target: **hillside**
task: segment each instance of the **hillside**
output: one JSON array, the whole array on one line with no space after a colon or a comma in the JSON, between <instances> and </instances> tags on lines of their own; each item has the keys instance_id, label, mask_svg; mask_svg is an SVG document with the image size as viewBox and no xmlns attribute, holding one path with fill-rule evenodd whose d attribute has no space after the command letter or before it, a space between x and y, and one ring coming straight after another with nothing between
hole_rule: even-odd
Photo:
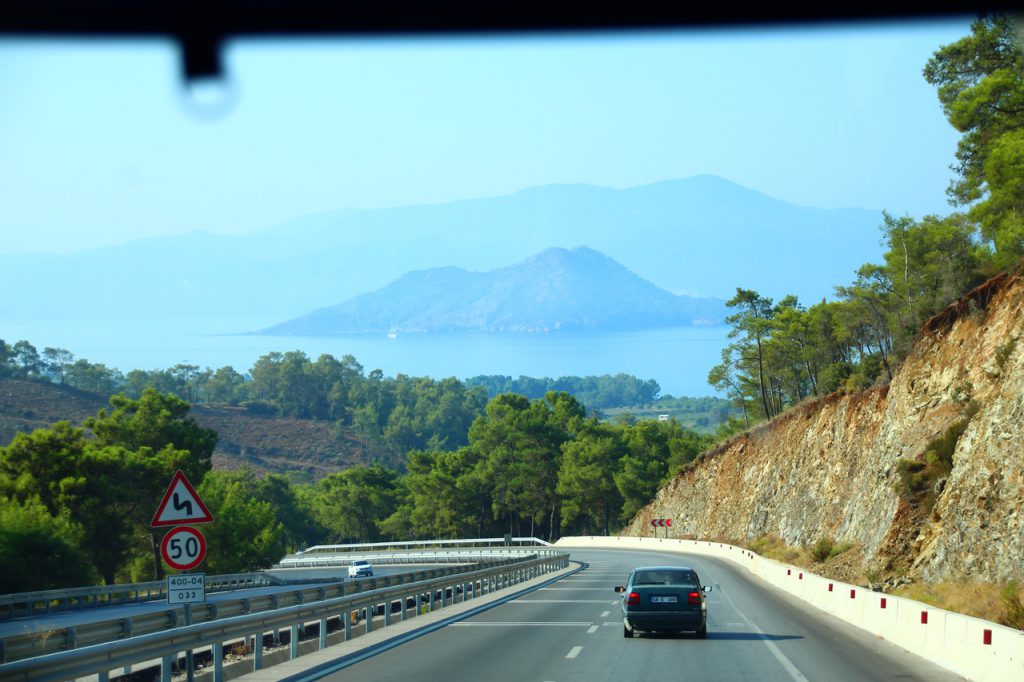
<instances>
[{"instance_id":1,"label":"hillside","mask_svg":"<svg viewBox=\"0 0 1024 682\"><path fill-rule=\"evenodd\" d=\"M672 535L747 541L771 535L792 546L808 546L823 536L859 548L860 565L853 568L887 577L908 575L929 581L1003 581L1024 578L1024 358L1024 282L1020 276L1000 276L973 291L925 324L912 352L889 384L849 395L833 394L788 411L768 424L707 452L696 466L678 475L638 514L626 532L635 535L650 534L650 518L673 517ZM953 455L948 473L927 461L939 462L944 451Z\"/></svg>"},{"instance_id":2,"label":"hillside","mask_svg":"<svg viewBox=\"0 0 1024 682\"><path fill-rule=\"evenodd\" d=\"M196 406L189 412L200 426L215 430L220 436L213 458L214 469L236 469L245 466L261 472L280 473L299 481L316 480L351 466L370 463L367 445L350 433L340 443L335 437L333 424L311 420L254 416L240 408ZM0 446L9 443L17 431L28 432L64 420L80 426L88 418L109 405L98 395L52 384L0 378Z\"/></svg>"},{"instance_id":3,"label":"hillside","mask_svg":"<svg viewBox=\"0 0 1024 682\"><path fill-rule=\"evenodd\" d=\"M724 300L679 296L654 286L603 254L584 246L571 249L550 248L514 265L481 273L450 267L410 272L382 289L265 329L262 333L280 335L322 335L397 331L401 333L611 331L723 323L726 313Z\"/></svg>"}]
</instances>

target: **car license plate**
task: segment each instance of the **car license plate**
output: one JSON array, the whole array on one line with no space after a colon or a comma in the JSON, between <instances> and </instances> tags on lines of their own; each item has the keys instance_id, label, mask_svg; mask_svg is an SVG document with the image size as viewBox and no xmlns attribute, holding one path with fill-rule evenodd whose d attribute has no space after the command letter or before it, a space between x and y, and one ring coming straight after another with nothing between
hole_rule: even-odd
<instances>
[{"instance_id":1,"label":"car license plate","mask_svg":"<svg viewBox=\"0 0 1024 682\"><path fill-rule=\"evenodd\" d=\"M677 596L651 596L651 603L677 603Z\"/></svg>"}]
</instances>

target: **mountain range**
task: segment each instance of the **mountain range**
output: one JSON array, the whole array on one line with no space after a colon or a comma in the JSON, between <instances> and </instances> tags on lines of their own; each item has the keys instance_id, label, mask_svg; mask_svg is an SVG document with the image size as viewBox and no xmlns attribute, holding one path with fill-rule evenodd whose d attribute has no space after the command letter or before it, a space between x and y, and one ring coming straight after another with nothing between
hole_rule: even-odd
<instances>
[{"instance_id":1,"label":"mountain range","mask_svg":"<svg viewBox=\"0 0 1024 682\"><path fill-rule=\"evenodd\" d=\"M585 185L552 185L530 188L507 196L385 209L345 210L304 217L273 228L242 235L227 236L196 232L59 255L43 253L0 255L0 319L78 315L97 317L257 317L269 321L295 316L382 287L411 271L450 266L479 272L499 268L551 247L571 248L583 243L608 255L661 288L676 293L730 298L740 286L776 298L792 293L808 304L832 294L834 285L849 283L860 264L880 259L879 230L881 212L862 209L821 209L792 205L714 176L700 176L625 189L614 189Z\"/></svg>"},{"instance_id":2,"label":"mountain range","mask_svg":"<svg viewBox=\"0 0 1024 682\"><path fill-rule=\"evenodd\" d=\"M264 334L313 336L358 333L399 333L611 331L704 324L722 324L727 310L723 300L676 295L655 286L608 257L586 246L572 249L550 248L514 265L480 273L452 267L412 271L377 291L357 296L337 305L323 308L263 330Z\"/></svg>"}]
</instances>

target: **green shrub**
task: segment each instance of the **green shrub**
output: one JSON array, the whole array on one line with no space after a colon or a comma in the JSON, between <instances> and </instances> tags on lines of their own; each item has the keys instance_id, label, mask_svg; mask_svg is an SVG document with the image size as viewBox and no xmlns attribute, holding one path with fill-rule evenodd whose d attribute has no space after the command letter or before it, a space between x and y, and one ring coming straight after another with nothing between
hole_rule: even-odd
<instances>
[{"instance_id":1,"label":"green shrub","mask_svg":"<svg viewBox=\"0 0 1024 682\"><path fill-rule=\"evenodd\" d=\"M1008 359L1015 349L1018 340L1012 338L997 349L995 355L995 356L997 366L1001 371Z\"/></svg>"},{"instance_id":2,"label":"green shrub","mask_svg":"<svg viewBox=\"0 0 1024 682\"><path fill-rule=\"evenodd\" d=\"M850 550L854 546L850 543L841 543L834 546L829 552L827 558L830 559L840 555Z\"/></svg>"},{"instance_id":3,"label":"green shrub","mask_svg":"<svg viewBox=\"0 0 1024 682\"><path fill-rule=\"evenodd\" d=\"M829 558L834 546L834 541L830 538L822 536L809 548L809 553L815 562L822 562Z\"/></svg>"},{"instance_id":4,"label":"green shrub","mask_svg":"<svg viewBox=\"0 0 1024 682\"><path fill-rule=\"evenodd\" d=\"M926 463L915 460L900 459L897 464L897 468L900 482L899 491L906 499L912 497L917 493L925 489L928 485L928 478L925 471Z\"/></svg>"}]
</instances>

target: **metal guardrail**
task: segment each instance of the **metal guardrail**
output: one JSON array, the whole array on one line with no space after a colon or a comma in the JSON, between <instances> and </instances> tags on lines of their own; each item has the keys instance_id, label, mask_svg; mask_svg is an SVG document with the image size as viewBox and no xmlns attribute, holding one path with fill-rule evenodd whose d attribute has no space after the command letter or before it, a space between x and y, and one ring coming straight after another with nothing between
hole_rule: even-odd
<instances>
[{"instance_id":1,"label":"metal guardrail","mask_svg":"<svg viewBox=\"0 0 1024 682\"><path fill-rule=\"evenodd\" d=\"M367 578L346 582L334 582L313 586L308 584L294 589L272 594L253 595L193 605L191 609L193 623L210 622L227 617L273 610L284 607L314 602L407 583L456 575L470 570L515 564L526 557L503 559L492 559L475 563L467 569L463 560L462 565L423 570L405 574ZM18 634L0 640L0 664L70 649L177 628L183 623L183 608L177 606L132 616Z\"/></svg>"},{"instance_id":2,"label":"metal guardrail","mask_svg":"<svg viewBox=\"0 0 1024 682\"><path fill-rule=\"evenodd\" d=\"M400 603L401 619L408 618L410 603L417 614L426 603L432 611L438 602L444 606L461 592L463 600L500 589L568 566L568 552L552 552L543 557L507 562L500 565L330 598L322 598L314 603L301 603L260 613L240 615L178 628L166 629L140 636L133 636L92 646L40 656L0 665L0 682L31 680L39 682L66 680L94 674L104 675L112 670L151 660L161 660L161 680L170 680L173 661L181 651L206 647L212 647L215 679L222 679L223 645L228 642L253 640L255 649L254 668L261 668L263 633L291 629L291 658L298 656L298 630L308 623L319 622L321 649L326 645L327 620L338 619L347 639L352 635L351 612L366 609L365 629L371 631L377 613L382 611L385 628L390 623L393 606ZM338 587L348 587L371 581L358 581Z\"/></svg>"},{"instance_id":3,"label":"metal guardrail","mask_svg":"<svg viewBox=\"0 0 1024 682\"><path fill-rule=\"evenodd\" d=\"M0 620L63 611L112 605L116 606L162 599L166 598L166 580L140 583L99 586L17 593L0 596ZM271 576L260 573L241 573L206 577L206 592L221 592L276 584Z\"/></svg>"},{"instance_id":4,"label":"metal guardrail","mask_svg":"<svg viewBox=\"0 0 1024 682\"><path fill-rule=\"evenodd\" d=\"M506 538L496 538L460 539L368 543L323 545L318 545L301 550L290 556L298 556L326 552L335 553L375 551L394 551L420 549L431 547L440 549L447 548L488 547L497 548L506 547L529 547L536 548L553 546L551 543L535 537L512 537L506 544Z\"/></svg>"},{"instance_id":5,"label":"metal guardrail","mask_svg":"<svg viewBox=\"0 0 1024 682\"><path fill-rule=\"evenodd\" d=\"M474 550L464 549L441 551L398 551L385 554L368 552L352 553L329 553L323 550L313 553L295 554L286 556L274 567L279 569L315 567L345 566L357 559L369 560L373 565L429 564L440 563L464 563L468 561L530 555L541 555L552 550L523 547L519 548L498 547L494 548L481 548Z\"/></svg>"}]
</instances>

